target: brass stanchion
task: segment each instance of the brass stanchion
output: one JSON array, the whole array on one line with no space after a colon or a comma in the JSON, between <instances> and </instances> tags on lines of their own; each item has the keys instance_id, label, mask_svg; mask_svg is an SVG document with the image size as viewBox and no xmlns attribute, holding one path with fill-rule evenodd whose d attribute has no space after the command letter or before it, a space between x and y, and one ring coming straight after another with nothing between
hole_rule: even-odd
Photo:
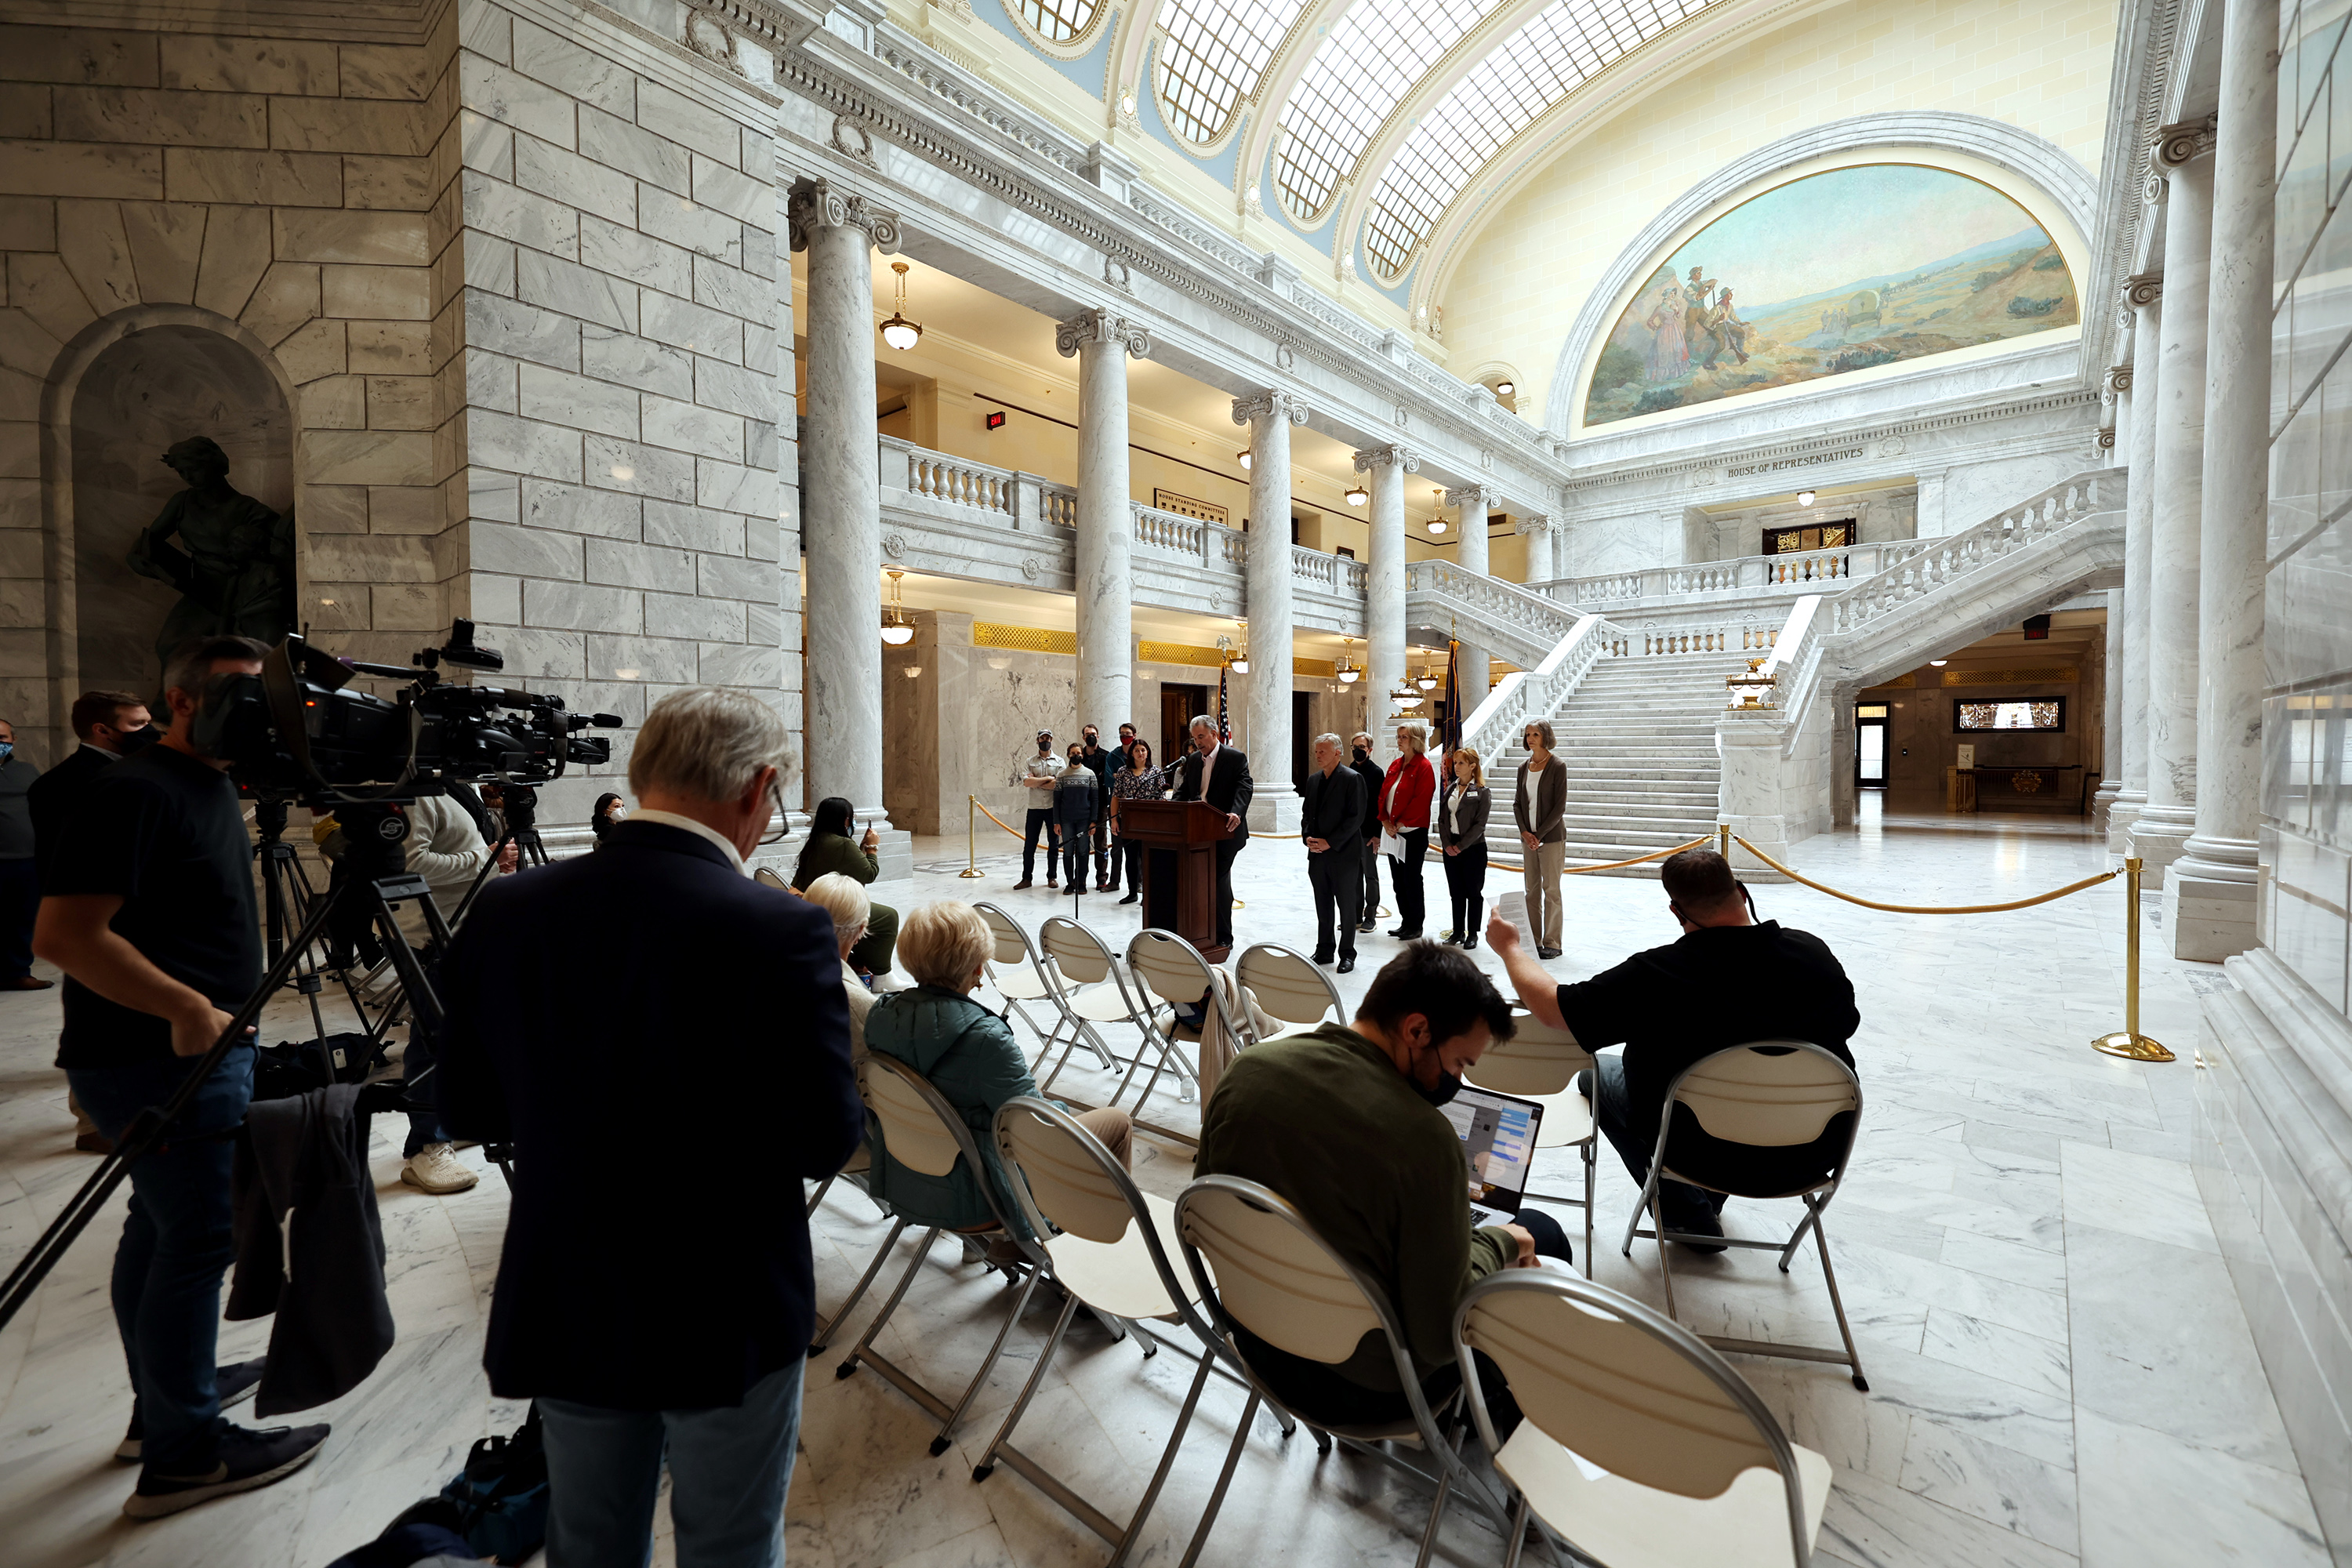
<instances>
[{"instance_id":1,"label":"brass stanchion","mask_svg":"<svg viewBox=\"0 0 2352 1568\"><path fill-rule=\"evenodd\" d=\"M976 797L968 795L968 868L958 875L960 879L965 879L984 878L985 874L976 868L976 815L978 810Z\"/></svg>"},{"instance_id":2,"label":"brass stanchion","mask_svg":"<svg viewBox=\"0 0 2352 1568\"><path fill-rule=\"evenodd\" d=\"M2127 1059L2158 1063L2176 1060L2175 1053L2139 1032L2140 900L2141 858L2130 856L2124 860L2127 908L2126 964L2125 1029L2099 1037L2091 1043L2095 1050Z\"/></svg>"},{"instance_id":3,"label":"brass stanchion","mask_svg":"<svg viewBox=\"0 0 2352 1568\"><path fill-rule=\"evenodd\" d=\"M1728 823L1718 824L1719 853L1726 861L1729 861L1732 844L1732 832Z\"/></svg>"}]
</instances>

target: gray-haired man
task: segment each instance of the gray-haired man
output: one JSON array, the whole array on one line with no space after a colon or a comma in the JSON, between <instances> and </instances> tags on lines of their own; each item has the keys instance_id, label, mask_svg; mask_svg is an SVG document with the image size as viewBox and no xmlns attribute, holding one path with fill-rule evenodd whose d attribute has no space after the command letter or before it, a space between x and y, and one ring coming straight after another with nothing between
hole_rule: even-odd
<instances>
[{"instance_id":1,"label":"gray-haired man","mask_svg":"<svg viewBox=\"0 0 2352 1568\"><path fill-rule=\"evenodd\" d=\"M1336 908L1338 973L1353 972L1356 937L1361 909L1362 885L1360 842L1370 800L1360 775L1343 763L1339 736L1327 732L1313 741L1313 767L1303 785L1301 826L1318 926L1314 962L1320 965L1332 963Z\"/></svg>"}]
</instances>

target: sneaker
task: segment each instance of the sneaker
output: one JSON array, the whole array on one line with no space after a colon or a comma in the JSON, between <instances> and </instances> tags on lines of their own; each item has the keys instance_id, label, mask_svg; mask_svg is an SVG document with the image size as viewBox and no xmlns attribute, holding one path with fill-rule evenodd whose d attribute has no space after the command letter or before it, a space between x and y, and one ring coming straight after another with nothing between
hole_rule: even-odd
<instances>
[{"instance_id":1,"label":"sneaker","mask_svg":"<svg viewBox=\"0 0 2352 1568\"><path fill-rule=\"evenodd\" d=\"M226 1410L254 1397L266 1367L266 1357L216 1367L215 1374L216 1397L219 1408ZM143 1418L136 1400L126 1436L113 1453L116 1459L128 1462L141 1461L143 1454Z\"/></svg>"},{"instance_id":2,"label":"sneaker","mask_svg":"<svg viewBox=\"0 0 2352 1568\"><path fill-rule=\"evenodd\" d=\"M1376 932L1377 927L1377 918L1364 921L1358 927L1359 932L1368 934Z\"/></svg>"},{"instance_id":3,"label":"sneaker","mask_svg":"<svg viewBox=\"0 0 2352 1568\"><path fill-rule=\"evenodd\" d=\"M451 1145L445 1142L429 1144L404 1163L401 1178L404 1183L429 1194L443 1194L466 1191L478 1183L478 1174L463 1166L457 1160Z\"/></svg>"},{"instance_id":4,"label":"sneaker","mask_svg":"<svg viewBox=\"0 0 2352 1568\"><path fill-rule=\"evenodd\" d=\"M331 1429L327 1424L251 1430L226 1425L215 1439L210 1466L144 1467L133 1493L123 1504L123 1513L133 1519L159 1519L217 1497L260 1488L289 1476L313 1458Z\"/></svg>"}]
</instances>

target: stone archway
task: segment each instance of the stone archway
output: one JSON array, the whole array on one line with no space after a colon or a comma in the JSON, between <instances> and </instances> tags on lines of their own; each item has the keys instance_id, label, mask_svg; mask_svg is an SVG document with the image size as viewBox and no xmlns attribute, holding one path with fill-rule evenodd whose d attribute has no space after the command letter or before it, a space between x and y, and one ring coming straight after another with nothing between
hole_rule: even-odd
<instances>
[{"instance_id":1,"label":"stone archway","mask_svg":"<svg viewBox=\"0 0 2352 1568\"><path fill-rule=\"evenodd\" d=\"M73 389L69 411L72 535L58 565L70 565L71 635L60 651L66 685L78 689L113 688L146 694L156 689L154 638L176 595L169 587L135 574L125 562L132 542L182 483L159 459L166 446L189 436L209 436L227 452L235 486L282 512L294 503L292 415L277 376L251 350L226 334L194 324L174 322L137 329L109 343L89 361Z\"/></svg>"}]
</instances>

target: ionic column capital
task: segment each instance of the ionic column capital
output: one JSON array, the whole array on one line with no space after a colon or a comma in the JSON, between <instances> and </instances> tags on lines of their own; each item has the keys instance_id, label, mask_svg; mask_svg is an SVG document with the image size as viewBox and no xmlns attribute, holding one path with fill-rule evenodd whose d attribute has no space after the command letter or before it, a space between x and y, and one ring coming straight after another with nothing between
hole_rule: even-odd
<instances>
[{"instance_id":1,"label":"ionic column capital","mask_svg":"<svg viewBox=\"0 0 2352 1568\"><path fill-rule=\"evenodd\" d=\"M1245 426L1259 417L1286 421L1293 426L1304 426L1308 416L1307 405L1297 395L1278 389L1269 389L1252 395L1233 399L1231 414L1234 425Z\"/></svg>"},{"instance_id":2,"label":"ionic column capital","mask_svg":"<svg viewBox=\"0 0 2352 1568\"><path fill-rule=\"evenodd\" d=\"M2200 158L2210 156L2215 150L2218 115L2209 114L2199 120L2159 127L2150 147L2150 168L2167 176Z\"/></svg>"},{"instance_id":3,"label":"ionic column capital","mask_svg":"<svg viewBox=\"0 0 2352 1568\"><path fill-rule=\"evenodd\" d=\"M1555 526L1549 515L1534 514L1516 517L1513 521L1513 532L1521 535L1549 534L1556 531Z\"/></svg>"},{"instance_id":4,"label":"ionic column capital","mask_svg":"<svg viewBox=\"0 0 2352 1568\"><path fill-rule=\"evenodd\" d=\"M1150 334L1143 325L1103 309L1088 309L1055 324L1055 349L1062 357L1075 357L1084 342L1105 342L1123 345L1129 357L1146 358L1153 349Z\"/></svg>"},{"instance_id":5,"label":"ionic column capital","mask_svg":"<svg viewBox=\"0 0 2352 1568\"><path fill-rule=\"evenodd\" d=\"M2121 286L2121 300L2127 309L2137 310L2154 305L2161 300L2163 289L2163 275L2159 272L2146 272L2133 275L2126 279Z\"/></svg>"},{"instance_id":6,"label":"ionic column capital","mask_svg":"<svg viewBox=\"0 0 2352 1568\"><path fill-rule=\"evenodd\" d=\"M1420 460L1418 453L1400 444L1355 451L1353 455L1353 469L1359 473L1369 472L1376 468L1392 466L1406 473L1417 472Z\"/></svg>"},{"instance_id":7,"label":"ionic column capital","mask_svg":"<svg viewBox=\"0 0 2352 1568\"><path fill-rule=\"evenodd\" d=\"M796 186L788 196L787 214L790 246L793 251L804 250L812 229L854 227L866 231L873 244L887 253L898 249L900 237L898 216L872 205L864 196L839 189L825 180L812 180Z\"/></svg>"},{"instance_id":8,"label":"ionic column capital","mask_svg":"<svg viewBox=\"0 0 2352 1568\"><path fill-rule=\"evenodd\" d=\"M2126 363L2109 367L2105 374L2104 386L2110 397L2129 391L2132 387L2134 380L2134 368L2132 363Z\"/></svg>"},{"instance_id":9,"label":"ionic column capital","mask_svg":"<svg viewBox=\"0 0 2352 1568\"><path fill-rule=\"evenodd\" d=\"M1444 505L1450 508L1475 505L1486 510L1491 510L1501 502L1499 492L1491 486L1473 485L1445 489L1444 496Z\"/></svg>"}]
</instances>

